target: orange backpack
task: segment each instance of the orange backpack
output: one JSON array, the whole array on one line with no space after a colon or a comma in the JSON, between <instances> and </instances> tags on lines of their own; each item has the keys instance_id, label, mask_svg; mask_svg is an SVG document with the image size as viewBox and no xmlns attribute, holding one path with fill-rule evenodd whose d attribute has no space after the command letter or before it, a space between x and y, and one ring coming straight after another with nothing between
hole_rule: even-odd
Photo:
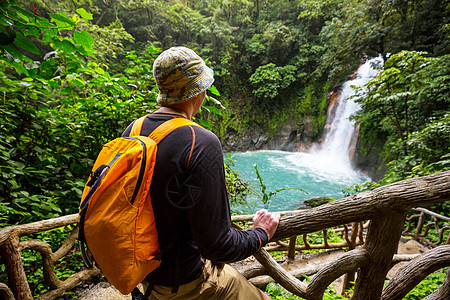
<instances>
[{"instance_id":1,"label":"orange backpack","mask_svg":"<svg viewBox=\"0 0 450 300\"><path fill-rule=\"evenodd\" d=\"M200 126L184 118L175 118L165 122L152 132L149 137L139 136L145 116L134 123L129 137L118 138L104 145L98 156L83 192L79 209L79 219L80 229L79 236L83 257L87 266L92 267L94 262L90 259L87 249L92 255L96 264L111 284L124 294L129 294L146 276L160 265L161 255L150 193L150 189L156 157L158 143L174 130L183 126Z\"/></svg>"}]
</instances>

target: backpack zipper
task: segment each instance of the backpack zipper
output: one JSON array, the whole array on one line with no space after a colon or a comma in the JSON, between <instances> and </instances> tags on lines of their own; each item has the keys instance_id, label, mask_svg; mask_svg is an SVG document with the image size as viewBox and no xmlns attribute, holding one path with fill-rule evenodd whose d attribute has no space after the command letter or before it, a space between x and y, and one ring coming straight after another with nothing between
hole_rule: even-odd
<instances>
[{"instance_id":1,"label":"backpack zipper","mask_svg":"<svg viewBox=\"0 0 450 300\"><path fill-rule=\"evenodd\" d=\"M134 202L140 187L141 186L145 170L146 162L147 158L146 151L146 146L144 142L137 138L131 137L124 137L125 139L129 139L139 141L144 151L143 152L143 156L142 160L139 174L138 178L133 194L130 204L133 205Z\"/></svg>"}]
</instances>

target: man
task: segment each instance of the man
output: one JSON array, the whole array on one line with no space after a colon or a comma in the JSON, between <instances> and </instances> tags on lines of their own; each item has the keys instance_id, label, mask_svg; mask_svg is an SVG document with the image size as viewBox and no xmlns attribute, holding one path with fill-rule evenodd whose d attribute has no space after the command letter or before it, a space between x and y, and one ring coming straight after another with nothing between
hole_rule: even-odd
<instances>
[{"instance_id":1,"label":"man","mask_svg":"<svg viewBox=\"0 0 450 300\"><path fill-rule=\"evenodd\" d=\"M150 299L271 299L251 284L231 266L222 264L242 260L254 253L268 242L275 232L280 217L279 213L270 213L265 210L258 211L254 218L254 229L249 231L240 231L231 228L229 203L225 183L222 147L218 139L212 132L201 127L185 126L175 130L158 144L157 158L150 190L160 245L163 252L162 262L159 268L150 274L147 279L153 287ZM191 119L200 109L206 95L206 91L214 81L213 72L195 52L185 47L174 47L163 52L154 62L153 73L159 92L157 101L162 107L146 118L143 124L141 135L149 135L155 128L171 118L184 118ZM131 125L124 131L123 136L129 136Z\"/></svg>"}]
</instances>

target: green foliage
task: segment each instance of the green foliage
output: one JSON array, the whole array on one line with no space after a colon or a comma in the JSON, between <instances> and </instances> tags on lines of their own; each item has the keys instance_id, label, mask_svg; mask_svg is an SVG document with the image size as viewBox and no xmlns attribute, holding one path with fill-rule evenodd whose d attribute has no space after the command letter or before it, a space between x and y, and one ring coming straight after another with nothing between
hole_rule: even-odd
<instances>
[{"instance_id":1,"label":"green foliage","mask_svg":"<svg viewBox=\"0 0 450 300\"><path fill-rule=\"evenodd\" d=\"M354 57L360 58L365 55L372 56L382 55L385 59L391 53L397 53L403 50L426 51L436 56L448 54L449 45L448 32L445 26L448 22L447 18L450 8L444 0L394 1L387 0L375 1L362 1L344 0L339 2L339 14L327 21L319 34L327 46L327 51L321 59L322 64L330 70L329 76L333 82L342 81L358 63Z\"/></svg>"},{"instance_id":2,"label":"green foliage","mask_svg":"<svg viewBox=\"0 0 450 300\"><path fill-rule=\"evenodd\" d=\"M423 280L412 290L402 299L407 300L413 300L422 299L430 294L436 290L441 286L445 279L448 268L445 268L433 273L429 275Z\"/></svg>"},{"instance_id":3,"label":"green foliage","mask_svg":"<svg viewBox=\"0 0 450 300\"><path fill-rule=\"evenodd\" d=\"M291 83L295 81L296 77L294 76L297 69L296 67L291 65L287 65L283 67L277 67L275 64L271 63L266 65L258 67L253 75L249 79L250 82L255 88L252 93L259 98L265 99L268 98L272 99L278 96L280 90L285 89L290 86Z\"/></svg>"},{"instance_id":4,"label":"green foliage","mask_svg":"<svg viewBox=\"0 0 450 300\"><path fill-rule=\"evenodd\" d=\"M81 32L81 36L76 39L71 37L58 35L62 28L71 30L75 24L76 16L72 19L61 13L51 15L51 22L44 18L31 16L12 2L1 12L0 17L17 26L15 43L1 46L2 54L0 58L0 89L3 94L3 100L0 104L0 118L4 121L0 127L1 142L0 147L0 168L3 175L0 180L2 223L12 219L18 221L53 217L63 213L56 200L63 193L69 193L77 188L77 181L64 182L68 171L59 169L58 160L65 159L63 153L56 153L50 158L46 153L55 151L58 147L58 141L49 139L48 132L48 124L53 121L48 119L48 114L54 104L50 99L53 87L58 85L62 80L61 76L45 78L49 68L56 67L56 57L42 63L36 62L21 53L18 47L35 54L39 53L32 40L26 37L31 33L36 36L42 35L54 48L58 53L58 58L67 63L59 66L60 76L64 72L82 66L78 58L89 54L91 44L88 38L89 34ZM54 188L63 185L68 183L67 190L54 192ZM55 182L52 177L61 173L62 179Z\"/></svg>"},{"instance_id":5,"label":"green foliage","mask_svg":"<svg viewBox=\"0 0 450 300\"><path fill-rule=\"evenodd\" d=\"M134 41L134 37L127 32L119 21L114 22L104 27L92 24L88 20L80 23L78 27L91 35L91 39L95 40L95 49L93 49L93 53L97 59L97 63L103 63L115 67L119 70L120 66L116 66L116 61L120 55L120 57L124 56L124 43L128 44Z\"/></svg>"},{"instance_id":6,"label":"green foliage","mask_svg":"<svg viewBox=\"0 0 450 300\"><path fill-rule=\"evenodd\" d=\"M380 184L376 182L372 182L370 181L360 184L361 183L356 183L350 186L351 187L346 187L342 189L342 193L344 194L344 198L345 197L362 192L369 191L380 186Z\"/></svg>"},{"instance_id":7,"label":"green foliage","mask_svg":"<svg viewBox=\"0 0 450 300\"><path fill-rule=\"evenodd\" d=\"M450 64L448 55L437 58L427 57L426 53L402 51L391 56L386 62L384 70L374 79L367 84L357 100L361 104L362 110L354 116L360 125L360 135L365 149L374 148L374 143L378 143L377 147L384 147L383 159L387 165L387 172L383 182L388 183L407 178L426 175L449 169L449 135L448 126L449 118L446 114L450 108L448 83L449 81L448 72Z\"/></svg>"},{"instance_id":8,"label":"green foliage","mask_svg":"<svg viewBox=\"0 0 450 300\"><path fill-rule=\"evenodd\" d=\"M286 290L278 284L274 283L269 283L266 287L265 291L266 293L271 299L276 300L283 300L281 299L291 300L304 299L297 296ZM326 289L326 290L323 296L323 299L332 300L334 299L339 300L347 300L348 298L341 295L337 293L333 290L331 286ZM305 278L308 280L309 282L309 278Z\"/></svg>"},{"instance_id":9,"label":"green foliage","mask_svg":"<svg viewBox=\"0 0 450 300\"><path fill-rule=\"evenodd\" d=\"M19 74L25 73L26 77L34 73L29 73L27 69L33 70L34 68L26 68L23 62L34 63L28 56L22 54L23 49L27 53L36 55L40 55L40 51L33 40L41 36L45 42L51 42L53 48L57 50L62 49L84 55L89 55L89 42L81 44L69 38L57 35L57 32L61 30L72 30L80 19L75 15L72 19L64 13L53 13L49 14L50 20L36 15L18 6L16 0L7 0L2 2L0 12L0 38L2 41L0 47L3 53L18 60L13 63Z\"/></svg>"},{"instance_id":10,"label":"green foliage","mask_svg":"<svg viewBox=\"0 0 450 300\"><path fill-rule=\"evenodd\" d=\"M159 49L151 46L144 55L129 54L127 58L130 66L126 71L127 76L120 74L111 75L104 64L95 61L93 38L87 31L72 30L80 20L79 16L69 17L63 13L51 14L51 22L41 17L28 18L29 23L22 28L26 15L24 10L14 6L8 6L1 16L17 23L20 42L1 46L0 67L0 90L4 99L0 102L0 118L5 121L0 125L0 160L1 222L5 225L55 217L64 214L76 212L85 179L96 155L105 142L120 135L121 131L135 118L150 111L155 106L154 86L151 75L151 63ZM18 51L18 46L35 54L32 39L25 38L26 33L33 32L33 27L38 35L42 35L42 42L53 48L41 62L32 60ZM89 18L90 14L80 9L80 15Z\"/></svg>"},{"instance_id":11,"label":"green foliage","mask_svg":"<svg viewBox=\"0 0 450 300\"><path fill-rule=\"evenodd\" d=\"M388 163L387 172L383 180L387 183L394 182L402 179L428 175L441 171L450 170L450 116L448 114L441 118L432 118L425 128L419 131L412 132L406 144L410 151L408 156L402 155L402 149L405 145L400 139L390 144L392 153L396 158Z\"/></svg>"},{"instance_id":12,"label":"green foliage","mask_svg":"<svg viewBox=\"0 0 450 300\"><path fill-rule=\"evenodd\" d=\"M431 63L433 59L425 57L424 53L403 51L393 55L386 61L384 70L379 75L364 86L363 94L358 97L355 101L361 104L363 110L379 110L384 117L381 121L383 131L396 131L397 137L404 141L408 139L409 132L415 123L411 124L415 117L414 110L414 105L417 95L422 87L424 78L421 76L417 76L418 71ZM404 148L405 154L409 152Z\"/></svg>"},{"instance_id":13,"label":"green foliage","mask_svg":"<svg viewBox=\"0 0 450 300\"><path fill-rule=\"evenodd\" d=\"M285 299L289 300L300 299L300 298L287 291L277 284L273 282L270 282L266 287L265 291L268 296L272 299Z\"/></svg>"}]
</instances>

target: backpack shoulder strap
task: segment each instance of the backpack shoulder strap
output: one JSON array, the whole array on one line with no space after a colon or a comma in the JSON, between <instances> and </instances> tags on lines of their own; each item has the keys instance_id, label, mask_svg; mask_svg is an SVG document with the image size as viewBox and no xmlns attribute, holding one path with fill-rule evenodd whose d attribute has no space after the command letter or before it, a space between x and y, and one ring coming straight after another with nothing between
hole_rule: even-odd
<instances>
[{"instance_id":1,"label":"backpack shoulder strap","mask_svg":"<svg viewBox=\"0 0 450 300\"><path fill-rule=\"evenodd\" d=\"M138 119L134 122L129 135L131 137L140 135L142 128L143 123L147 116L147 115L144 116Z\"/></svg>"},{"instance_id":2,"label":"backpack shoulder strap","mask_svg":"<svg viewBox=\"0 0 450 300\"><path fill-rule=\"evenodd\" d=\"M174 118L165 122L156 128L149 136L150 138L154 140L157 144L163 139L170 133L174 130L180 127L187 126L194 126L201 127L200 125L184 118Z\"/></svg>"}]
</instances>

